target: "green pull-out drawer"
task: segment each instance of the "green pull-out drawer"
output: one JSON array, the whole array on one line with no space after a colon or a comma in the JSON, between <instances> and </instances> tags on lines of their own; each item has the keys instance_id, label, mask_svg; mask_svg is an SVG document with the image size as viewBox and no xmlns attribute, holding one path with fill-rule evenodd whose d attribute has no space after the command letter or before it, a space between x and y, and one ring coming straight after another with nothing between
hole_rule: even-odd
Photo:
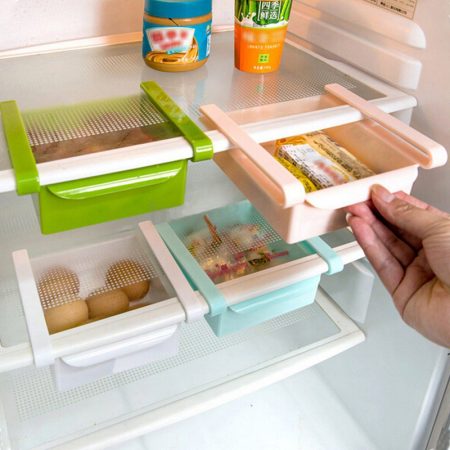
<instances>
[{"instance_id":1,"label":"green pull-out drawer","mask_svg":"<svg viewBox=\"0 0 450 450\"><path fill-rule=\"evenodd\" d=\"M103 222L141 214L161 209L177 206L183 204L187 170L187 161L183 160L148 167L72 181L41 187L38 195L41 229L44 234L48 234Z\"/></svg>"},{"instance_id":2,"label":"green pull-out drawer","mask_svg":"<svg viewBox=\"0 0 450 450\"><path fill-rule=\"evenodd\" d=\"M24 122L15 101L0 102L0 111L12 165L15 172L18 194L36 194L42 232L48 234L181 205L184 201L184 197L188 164L187 160L174 161L156 165L45 186L40 185L38 167ZM90 129L98 113L101 117L120 122L120 118L126 118L126 127L133 122L129 117L131 109L128 103L121 106L119 99L108 104L106 111L104 102L99 106L96 102L85 105L53 109L45 113L33 111L31 133L35 132L36 124L41 116L44 126L42 132L44 136L61 136L61 142L65 143L70 141L73 135L79 136L79 127ZM155 82L145 82L140 85L147 97L146 102L139 102L139 108L135 113L139 116L141 110L148 113L144 107L153 109L152 114L157 116L161 112L156 125L160 128L175 129L191 144L193 151L192 161L200 161L212 158L213 152L211 140L201 130ZM113 125L105 130L105 136L114 133ZM71 126L74 127L69 134L66 129ZM69 157L77 155L70 153Z\"/></svg>"}]
</instances>

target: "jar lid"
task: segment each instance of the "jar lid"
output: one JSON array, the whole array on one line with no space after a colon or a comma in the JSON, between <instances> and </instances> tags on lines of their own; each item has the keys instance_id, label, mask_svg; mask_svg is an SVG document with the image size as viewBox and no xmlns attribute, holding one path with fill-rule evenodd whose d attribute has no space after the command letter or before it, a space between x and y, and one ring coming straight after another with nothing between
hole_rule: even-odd
<instances>
[{"instance_id":1,"label":"jar lid","mask_svg":"<svg viewBox=\"0 0 450 450\"><path fill-rule=\"evenodd\" d=\"M176 18L180 19L185 18L197 17L211 13L211 6L212 0L145 0L145 12L152 16L163 18Z\"/></svg>"}]
</instances>

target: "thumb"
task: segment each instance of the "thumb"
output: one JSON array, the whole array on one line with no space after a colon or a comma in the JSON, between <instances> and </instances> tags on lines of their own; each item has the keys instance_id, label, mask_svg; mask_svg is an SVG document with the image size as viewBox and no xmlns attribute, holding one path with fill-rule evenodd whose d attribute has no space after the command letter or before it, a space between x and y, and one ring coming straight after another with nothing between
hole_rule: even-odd
<instances>
[{"instance_id":1,"label":"thumb","mask_svg":"<svg viewBox=\"0 0 450 450\"><path fill-rule=\"evenodd\" d=\"M394 225L398 228L407 232L417 237L422 240L426 238L437 223L443 220L443 217L427 209L420 208L392 194L383 187L379 185L375 185L372 189L372 200L379 213L390 223Z\"/></svg>"}]
</instances>

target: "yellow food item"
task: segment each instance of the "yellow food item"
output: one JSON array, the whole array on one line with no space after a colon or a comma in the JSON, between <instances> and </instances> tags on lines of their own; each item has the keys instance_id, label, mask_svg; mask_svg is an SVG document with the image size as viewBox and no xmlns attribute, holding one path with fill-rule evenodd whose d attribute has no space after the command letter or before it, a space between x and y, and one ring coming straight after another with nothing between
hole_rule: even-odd
<instances>
[{"instance_id":1,"label":"yellow food item","mask_svg":"<svg viewBox=\"0 0 450 450\"><path fill-rule=\"evenodd\" d=\"M306 192L338 185L374 175L374 172L362 163L344 148L335 142L326 134L322 132L315 132L283 139L277 140L275 146L275 158L293 174L304 186Z\"/></svg>"},{"instance_id":2,"label":"yellow food item","mask_svg":"<svg viewBox=\"0 0 450 450\"><path fill-rule=\"evenodd\" d=\"M129 307L129 299L123 290L117 289L106 291L104 289L100 289L91 293L87 298L86 301L89 312L89 318L92 319L103 317L108 317L128 311Z\"/></svg>"},{"instance_id":3,"label":"yellow food item","mask_svg":"<svg viewBox=\"0 0 450 450\"><path fill-rule=\"evenodd\" d=\"M85 301L79 298L74 298L73 300L58 306L52 307L44 310L44 317L50 334L56 333L62 331L81 325L88 320L88 307Z\"/></svg>"},{"instance_id":4,"label":"yellow food item","mask_svg":"<svg viewBox=\"0 0 450 450\"><path fill-rule=\"evenodd\" d=\"M141 299L147 294L150 288L150 283L146 268L134 260L128 259L124 259L112 265L108 270L106 276L106 282L107 286L121 289L127 296L130 301Z\"/></svg>"},{"instance_id":5,"label":"yellow food item","mask_svg":"<svg viewBox=\"0 0 450 450\"><path fill-rule=\"evenodd\" d=\"M42 301L47 302L75 297L78 295L80 288L80 284L78 276L72 271L63 267L54 267L44 274L38 282L38 291Z\"/></svg>"},{"instance_id":6,"label":"yellow food item","mask_svg":"<svg viewBox=\"0 0 450 450\"><path fill-rule=\"evenodd\" d=\"M294 163L291 163L288 159L284 157L276 156L275 158L295 176L303 185L306 193L311 192L318 190L314 183L303 173L301 169L297 167Z\"/></svg>"},{"instance_id":7,"label":"yellow food item","mask_svg":"<svg viewBox=\"0 0 450 450\"><path fill-rule=\"evenodd\" d=\"M330 138L326 133L320 131L306 134L307 142L322 155L330 160L334 161L339 164L340 168L344 169L349 175L355 179L359 179L374 175L373 171L355 157L353 154Z\"/></svg>"}]
</instances>

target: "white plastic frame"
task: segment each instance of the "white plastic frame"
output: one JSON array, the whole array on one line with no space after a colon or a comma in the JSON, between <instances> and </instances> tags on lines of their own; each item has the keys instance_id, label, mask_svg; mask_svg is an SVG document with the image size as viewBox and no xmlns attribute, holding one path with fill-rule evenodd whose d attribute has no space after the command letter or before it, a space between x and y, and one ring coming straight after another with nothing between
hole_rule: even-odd
<instances>
[{"instance_id":1,"label":"white plastic frame","mask_svg":"<svg viewBox=\"0 0 450 450\"><path fill-rule=\"evenodd\" d=\"M150 166L185 159L191 159L193 155L192 147L184 138L180 137L151 143L135 145L120 149L115 149L104 152L86 155L38 164L39 181L42 186L137 168ZM347 105L327 109L292 115L277 119L246 125L242 127L257 143L266 142L286 136L286 130L290 130L295 134L299 134L361 120L363 116L359 111ZM401 95L396 91L389 89L391 97L378 99L371 102L387 112L393 112L417 106L413 96ZM220 132L215 130L204 133L212 140L215 153L226 151L234 147L232 142ZM0 193L16 191L16 180L13 168L0 171Z\"/></svg>"},{"instance_id":2,"label":"white plastic frame","mask_svg":"<svg viewBox=\"0 0 450 450\"><path fill-rule=\"evenodd\" d=\"M129 349L146 348L159 344L162 340L170 338L176 330L176 326L184 320L190 321L203 317L205 307L190 286L151 222L147 221L139 224L139 228L155 259L168 279L170 285L177 295L178 302L184 314L176 314L167 322L158 320L158 310L164 310L177 299L166 300L158 304L142 308L151 311L152 316L156 319L151 328L139 326L131 319L140 316L134 311L127 312L123 316L130 316L130 322L136 325L126 330L118 330L116 317L112 317L50 336L46 325L36 284L27 251L21 250L12 253L30 341L30 348L34 364L38 367L53 364L56 357L65 357L66 362L70 360L79 366L98 363L121 356ZM60 336L69 336L68 343L74 338L85 344L80 349L67 344L61 354L54 346ZM0 352L0 371L10 357L18 356L20 350L26 350L20 345ZM12 352L15 347L17 353Z\"/></svg>"}]
</instances>

